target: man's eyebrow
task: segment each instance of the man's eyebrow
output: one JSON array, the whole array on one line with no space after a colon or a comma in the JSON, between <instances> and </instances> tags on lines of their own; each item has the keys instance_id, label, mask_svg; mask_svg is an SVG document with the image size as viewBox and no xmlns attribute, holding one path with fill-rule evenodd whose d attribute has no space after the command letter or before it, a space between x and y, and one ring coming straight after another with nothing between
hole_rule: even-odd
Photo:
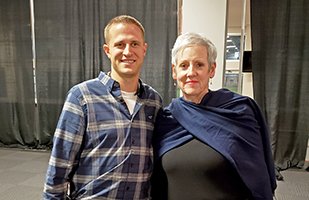
<instances>
[{"instance_id":1,"label":"man's eyebrow","mask_svg":"<svg viewBox=\"0 0 309 200\"><path fill-rule=\"evenodd\" d=\"M132 43L143 43L141 41L137 40L133 40Z\"/></svg>"}]
</instances>

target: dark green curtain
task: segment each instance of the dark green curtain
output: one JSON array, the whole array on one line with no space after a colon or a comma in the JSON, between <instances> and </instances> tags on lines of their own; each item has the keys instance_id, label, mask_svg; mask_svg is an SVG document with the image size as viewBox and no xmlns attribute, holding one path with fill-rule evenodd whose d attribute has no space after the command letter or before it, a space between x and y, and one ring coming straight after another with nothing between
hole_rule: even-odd
<instances>
[{"instance_id":1,"label":"dark green curtain","mask_svg":"<svg viewBox=\"0 0 309 200\"><path fill-rule=\"evenodd\" d=\"M29 1L16 0L12 1L5 1L1 0L0 5L0 76L0 145L7 144L14 146L26 145L35 146L38 144L35 136L35 127L33 123L35 120L35 111L33 89L34 87L32 67L32 52L31 37L30 20Z\"/></svg>"},{"instance_id":2,"label":"dark green curtain","mask_svg":"<svg viewBox=\"0 0 309 200\"><path fill-rule=\"evenodd\" d=\"M309 0L251 0L252 52L252 60L254 91L254 97L263 110L270 128L272 149L276 166L279 171L292 167L304 167L309 131L308 121L309 117L309 18L308 14L309 8Z\"/></svg>"},{"instance_id":3,"label":"dark green curtain","mask_svg":"<svg viewBox=\"0 0 309 200\"><path fill-rule=\"evenodd\" d=\"M1 0L0 39L0 110L0 146L5 146L29 148L50 148L52 144L52 139L67 91L74 85L85 80L97 77L100 71L110 72L110 61L105 54L103 47L104 42L103 29L110 19L121 14L126 14L134 16L144 25L146 33L146 40L148 46L141 73L142 80L156 89L163 97L165 107L176 94L176 89L171 76L170 51L177 36L177 0L55 0L51 1L41 0L34 0L36 56L36 82L38 102L37 107L34 103L34 83L32 65L32 51L30 21L30 10L29 1L19 0Z\"/></svg>"}]
</instances>

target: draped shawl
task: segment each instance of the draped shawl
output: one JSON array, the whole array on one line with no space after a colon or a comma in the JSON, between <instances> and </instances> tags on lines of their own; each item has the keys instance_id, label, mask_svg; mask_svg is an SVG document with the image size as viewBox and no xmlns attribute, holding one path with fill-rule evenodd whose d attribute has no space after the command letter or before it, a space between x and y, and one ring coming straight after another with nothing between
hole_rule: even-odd
<instances>
[{"instance_id":1,"label":"draped shawl","mask_svg":"<svg viewBox=\"0 0 309 200\"><path fill-rule=\"evenodd\" d=\"M186 101L183 97L172 100L171 104L158 114L157 122L154 135L154 150L155 162L168 151L183 144L193 138L196 138L215 149L229 161L239 174L242 179L251 192L255 199L259 200L272 199L276 186L275 169L270 146L268 128L259 107L255 101L250 98L233 93L226 89L221 89L217 91L210 91L205 95L200 104Z\"/></svg>"}]
</instances>

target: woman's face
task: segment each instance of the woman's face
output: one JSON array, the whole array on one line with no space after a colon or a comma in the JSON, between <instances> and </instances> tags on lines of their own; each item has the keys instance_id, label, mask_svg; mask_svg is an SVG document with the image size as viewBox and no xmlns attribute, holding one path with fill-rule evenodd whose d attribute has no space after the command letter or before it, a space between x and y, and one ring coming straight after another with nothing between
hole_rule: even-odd
<instances>
[{"instance_id":1,"label":"woman's face","mask_svg":"<svg viewBox=\"0 0 309 200\"><path fill-rule=\"evenodd\" d=\"M215 63L210 67L208 63L207 49L203 46L200 45L196 46L192 46L186 47L183 51L179 53L177 60L177 66L173 66L173 79L177 80L178 86L181 90L183 94L184 99L196 103L200 103L205 94L209 91L208 89L209 79L214 77L215 73L216 63Z\"/></svg>"}]
</instances>

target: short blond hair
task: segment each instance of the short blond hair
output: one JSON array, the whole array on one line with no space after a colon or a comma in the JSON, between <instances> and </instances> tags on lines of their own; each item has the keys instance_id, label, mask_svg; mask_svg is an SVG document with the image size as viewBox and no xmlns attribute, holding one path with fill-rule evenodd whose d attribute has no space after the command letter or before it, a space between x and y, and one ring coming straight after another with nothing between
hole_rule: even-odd
<instances>
[{"instance_id":1,"label":"short blond hair","mask_svg":"<svg viewBox=\"0 0 309 200\"><path fill-rule=\"evenodd\" d=\"M110 20L108 24L106 26L104 30L104 33L105 43L108 44L110 37L109 32L112 26L118 24L133 24L137 26L141 31L142 33L143 40L145 43L145 31L143 26L138 20L131 16L127 15L119 15Z\"/></svg>"}]
</instances>

